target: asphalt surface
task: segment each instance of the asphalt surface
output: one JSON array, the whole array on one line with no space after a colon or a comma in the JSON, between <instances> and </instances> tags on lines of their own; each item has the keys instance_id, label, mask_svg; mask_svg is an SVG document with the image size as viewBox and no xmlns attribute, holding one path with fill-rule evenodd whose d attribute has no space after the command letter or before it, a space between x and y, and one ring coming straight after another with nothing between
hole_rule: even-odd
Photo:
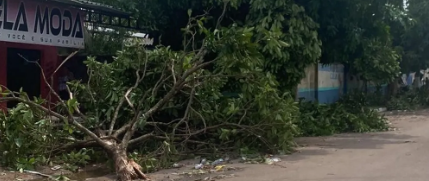
<instances>
[{"instance_id":1,"label":"asphalt surface","mask_svg":"<svg viewBox=\"0 0 429 181\"><path fill-rule=\"evenodd\" d=\"M275 165L257 164L253 165L238 163L228 165L240 169L224 173L220 173L212 175L197 175L189 177L183 177L181 173L187 173L192 170L195 161L189 161L185 167L177 169L165 170L155 173L149 174L153 181L202 181L206 180L227 181L429 181L429 111L421 111L417 113L406 113L409 115L390 116L388 117L392 124L398 130L381 133L353 134L344 134L330 137L308 138L303 138L296 140L301 146L298 152L288 156L281 157L282 161ZM31 175L14 174L0 170L0 181L5 180L15 180L19 178L23 180L31 180ZM94 181L111 181L115 180L115 175L106 175L108 176L93 178L87 180ZM214 177L220 175L226 175L226 177Z\"/></svg>"},{"instance_id":2,"label":"asphalt surface","mask_svg":"<svg viewBox=\"0 0 429 181\"><path fill-rule=\"evenodd\" d=\"M223 180L232 181L429 181L429 114L424 112L407 115L395 116L388 117L394 127L399 130L382 133L358 134L348 134L331 137L315 138L307 138L299 139L298 142L304 147L297 153L283 158L282 162L275 166L257 165L252 165L248 166L242 171L236 173L236 177L229 178Z\"/></svg>"}]
</instances>

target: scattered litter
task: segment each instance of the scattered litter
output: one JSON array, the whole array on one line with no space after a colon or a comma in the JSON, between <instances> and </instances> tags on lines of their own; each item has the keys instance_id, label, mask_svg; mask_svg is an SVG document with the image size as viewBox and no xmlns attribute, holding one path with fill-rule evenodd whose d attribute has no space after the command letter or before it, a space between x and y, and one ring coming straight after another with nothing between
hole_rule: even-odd
<instances>
[{"instance_id":1,"label":"scattered litter","mask_svg":"<svg viewBox=\"0 0 429 181\"><path fill-rule=\"evenodd\" d=\"M51 170L56 171L62 168L60 165L59 165L52 167Z\"/></svg>"},{"instance_id":2,"label":"scattered litter","mask_svg":"<svg viewBox=\"0 0 429 181\"><path fill-rule=\"evenodd\" d=\"M217 171L221 171L222 170L227 166L225 165L219 165L215 167L216 172Z\"/></svg>"},{"instance_id":3,"label":"scattered litter","mask_svg":"<svg viewBox=\"0 0 429 181\"><path fill-rule=\"evenodd\" d=\"M216 167L218 165L222 164L224 161L225 160L221 158L219 159L218 159L211 163L213 164L210 164L214 167Z\"/></svg>"},{"instance_id":4,"label":"scattered litter","mask_svg":"<svg viewBox=\"0 0 429 181\"><path fill-rule=\"evenodd\" d=\"M265 160L263 156L262 158L262 156L258 154L259 155L249 155L241 156L241 160L240 162L247 164L259 164L264 162Z\"/></svg>"},{"instance_id":5,"label":"scattered litter","mask_svg":"<svg viewBox=\"0 0 429 181\"><path fill-rule=\"evenodd\" d=\"M0 176L3 176L8 175L6 173L2 172L1 174L0 172Z\"/></svg>"},{"instance_id":6,"label":"scattered litter","mask_svg":"<svg viewBox=\"0 0 429 181\"><path fill-rule=\"evenodd\" d=\"M276 163L281 162L281 159L277 157L269 157L265 159L265 163L269 165L275 164Z\"/></svg>"},{"instance_id":7,"label":"scattered litter","mask_svg":"<svg viewBox=\"0 0 429 181\"><path fill-rule=\"evenodd\" d=\"M281 162L281 159L276 157L274 158L272 158L274 162Z\"/></svg>"},{"instance_id":8,"label":"scattered litter","mask_svg":"<svg viewBox=\"0 0 429 181\"><path fill-rule=\"evenodd\" d=\"M229 167L226 165L218 165L213 168L211 165L206 165L199 164L195 165L195 167L196 168L190 171L187 171L179 173L172 173L172 175L181 175L188 176L203 175L207 174L223 172L228 171L234 171L241 170L241 168L235 167Z\"/></svg>"},{"instance_id":9,"label":"scattered litter","mask_svg":"<svg viewBox=\"0 0 429 181\"><path fill-rule=\"evenodd\" d=\"M203 158L201 158L199 163L194 166L194 169L199 170L199 169L203 169L205 166L206 164L207 166L207 159Z\"/></svg>"},{"instance_id":10,"label":"scattered litter","mask_svg":"<svg viewBox=\"0 0 429 181\"><path fill-rule=\"evenodd\" d=\"M241 161L248 164L257 164L264 163L270 165L280 162L281 162L281 159L272 155L268 155L264 157L260 156L250 159L249 157L243 156L241 157Z\"/></svg>"},{"instance_id":11,"label":"scattered litter","mask_svg":"<svg viewBox=\"0 0 429 181\"><path fill-rule=\"evenodd\" d=\"M201 163L197 164L193 167L197 170L201 169L205 166Z\"/></svg>"},{"instance_id":12,"label":"scattered litter","mask_svg":"<svg viewBox=\"0 0 429 181\"><path fill-rule=\"evenodd\" d=\"M389 127L389 131L398 131L399 129L391 127L390 129Z\"/></svg>"},{"instance_id":13,"label":"scattered litter","mask_svg":"<svg viewBox=\"0 0 429 181\"><path fill-rule=\"evenodd\" d=\"M209 173L208 171L200 169L201 170L194 170L189 172L175 173L171 173L174 175L179 175L190 176L199 175L203 175Z\"/></svg>"},{"instance_id":14,"label":"scattered litter","mask_svg":"<svg viewBox=\"0 0 429 181\"><path fill-rule=\"evenodd\" d=\"M177 163L175 163L171 166L174 168L180 168L184 166Z\"/></svg>"}]
</instances>

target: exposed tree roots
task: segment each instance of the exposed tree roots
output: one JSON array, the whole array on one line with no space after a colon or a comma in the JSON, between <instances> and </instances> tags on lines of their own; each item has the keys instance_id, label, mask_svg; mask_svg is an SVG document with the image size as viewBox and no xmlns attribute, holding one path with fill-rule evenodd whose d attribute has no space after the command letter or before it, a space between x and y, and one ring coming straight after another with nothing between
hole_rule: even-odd
<instances>
[{"instance_id":1,"label":"exposed tree roots","mask_svg":"<svg viewBox=\"0 0 429 181\"><path fill-rule=\"evenodd\" d=\"M115 162L115 167L118 178L119 181L129 181L138 179L149 180L150 180L142 171L142 167L137 163L133 160L128 158L126 151L120 150L116 150L111 153Z\"/></svg>"}]
</instances>

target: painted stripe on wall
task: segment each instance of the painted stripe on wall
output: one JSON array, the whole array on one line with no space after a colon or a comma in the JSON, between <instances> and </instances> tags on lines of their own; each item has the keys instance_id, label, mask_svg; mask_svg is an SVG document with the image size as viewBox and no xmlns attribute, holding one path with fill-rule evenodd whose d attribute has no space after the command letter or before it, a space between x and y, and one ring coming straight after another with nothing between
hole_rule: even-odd
<instances>
[{"instance_id":1,"label":"painted stripe on wall","mask_svg":"<svg viewBox=\"0 0 429 181\"><path fill-rule=\"evenodd\" d=\"M323 87L318 89L319 93L321 91L338 90L340 88L338 87ZM315 89L311 89L303 88L302 89L298 89L299 94L301 92L308 92L315 91Z\"/></svg>"},{"instance_id":2,"label":"painted stripe on wall","mask_svg":"<svg viewBox=\"0 0 429 181\"><path fill-rule=\"evenodd\" d=\"M321 103L325 104L326 103L333 103L339 100L340 97L339 90L340 92L339 88L324 88L326 89L319 90L318 93L318 102ZM313 90L301 90L298 94L298 98L303 98L308 101L316 101L315 95L315 91Z\"/></svg>"}]
</instances>

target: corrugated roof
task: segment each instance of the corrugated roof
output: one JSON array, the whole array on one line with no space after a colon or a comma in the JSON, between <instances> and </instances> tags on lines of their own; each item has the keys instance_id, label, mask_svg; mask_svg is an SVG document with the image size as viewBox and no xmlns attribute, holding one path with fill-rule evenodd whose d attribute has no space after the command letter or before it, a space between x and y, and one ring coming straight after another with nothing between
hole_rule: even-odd
<instances>
[{"instance_id":1,"label":"corrugated roof","mask_svg":"<svg viewBox=\"0 0 429 181\"><path fill-rule=\"evenodd\" d=\"M130 13L125 12L111 6L100 3L95 2L88 0L46 0L44 1L51 2L55 2L61 4L77 7L75 8L83 8L83 9L96 11L98 12L111 14L117 16L130 16Z\"/></svg>"}]
</instances>

